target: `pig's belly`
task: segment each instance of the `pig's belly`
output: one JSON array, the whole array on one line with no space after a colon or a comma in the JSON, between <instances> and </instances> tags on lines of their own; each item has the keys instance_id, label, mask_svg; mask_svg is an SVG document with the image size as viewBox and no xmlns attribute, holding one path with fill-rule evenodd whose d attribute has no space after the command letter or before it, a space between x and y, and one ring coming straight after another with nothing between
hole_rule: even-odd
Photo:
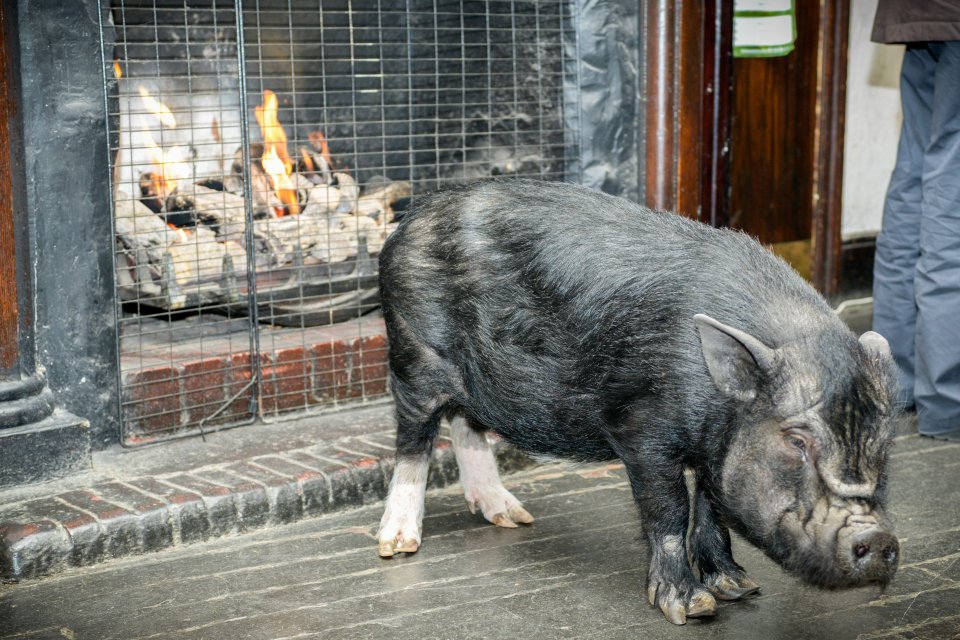
<instances>
[{"instance_id":1,"label":"pig's belly","mask_svg":"<svg viewBox=\"0 0 960 640\"><path fill-rule=\"evenodd\" d=\"M487 411L472 411L468 405L463 411L467 417L497 434L524 452L535 455L584 461L604 461L618 458L599 427L600 419L587 411L572 413L555 412L552 416L518 407L508 411L493 412Z\"/></svg>"}]
</instances>

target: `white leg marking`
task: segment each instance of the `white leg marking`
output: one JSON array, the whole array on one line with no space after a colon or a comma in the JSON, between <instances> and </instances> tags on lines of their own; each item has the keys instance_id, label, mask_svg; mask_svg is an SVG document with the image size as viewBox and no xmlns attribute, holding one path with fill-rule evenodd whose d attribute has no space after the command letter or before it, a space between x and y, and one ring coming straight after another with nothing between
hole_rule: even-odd
<instances>
[{"instance_id":1,"label":"white leg marking","mask_svg":"<svg viewBox=\"0 0 960 640\"><path fill-rule=\"evenodd\" d=\"M464 419L458 418L451 422L452 443L459 469L460 477L468 507L473 514L479 506L484 517L490 522L499 526L510 528L517 527L516 523L528 524L533 522L533 517L523 508L521 504L502 484L494 455L484 435L470 428Z\"/></svg>"},{"instance_id":2,"label":"white leg marking","mask_svg":"<svg viewBox=\"0 0 960 640\"><path fill-rule=\"evenodd\" d=\"M380 556L389 557L399 552L416 552L420 546L425 493L429 463L429 452L413 457L398 457L395 469L391 481L378 536L378 552Z\"/></svg>"}]
</instances>

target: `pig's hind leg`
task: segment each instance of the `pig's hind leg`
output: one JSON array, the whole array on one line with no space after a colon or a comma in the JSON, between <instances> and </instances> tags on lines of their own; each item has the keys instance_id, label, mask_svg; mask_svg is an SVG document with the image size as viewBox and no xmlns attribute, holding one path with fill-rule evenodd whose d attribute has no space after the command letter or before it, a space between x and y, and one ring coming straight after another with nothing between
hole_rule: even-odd
<instances>
[{"instance_id":1,"label":"pig's hind leg","mask_svg":"<svg viewBox=\"0 0 960 640\"><path fill-rule=\"evenodd\" d=\"M690 541L692 559L699 569L702 582L716 598L723 600L734 600L757 592L760 588L733 559L729 530L717 521L711 505L702 490L696 490L696 503L693 506L693 528Z\"/></svg>"},{"instance_id":2,"label":"pig's hind leg","mask_svg":"<svg viewBox=\"0 0 960 640\"><path fill-rule=\"evenodd\" d=\"M502 484L494 455L487 441L482 429L462 418L458 418L451 421L451 429L453 448L459 469L461 482L469 510L473 513L479 508L485 519L499 527L515 528L517 523L530 524L535 520L521 504Z\"/></svg>"}]
</instances>

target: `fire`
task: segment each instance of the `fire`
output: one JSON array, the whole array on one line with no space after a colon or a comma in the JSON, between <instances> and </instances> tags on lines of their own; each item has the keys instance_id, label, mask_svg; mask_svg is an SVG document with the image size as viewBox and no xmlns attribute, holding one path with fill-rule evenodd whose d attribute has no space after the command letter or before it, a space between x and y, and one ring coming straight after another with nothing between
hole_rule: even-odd
<instances>
[{"instance_id":1,"label":"fire","mask_svg":"<svg viewBox=\"0 0 960 640\"><path fill-rule=\"evenodd\" d=\"M293 167L293 163L287 151L287 137L278 119L278 100L276 94L269 90L265 90L263 104L255 108L255 115L260 128L263 141L263 151L261 159L261 166L269 178L278 198L286 207L286 212L292 215L299 213L296 190L290 177Z\"/></svg>"},{"instance_id":2,"label":"fire","mask_svg":"<svg viewBox=\"0 0 960 640\"><path fill-rule=\"evenodd\" d=\"M115 58L113 62L113 68L115 75L116 79L121 79L123 76L121 67L117 58Z\"/></svg>"},{"instance_id":3,"label":"fire","mask_svg":"<svg viewBox=\"0 0 960 640\"><path fill-rule=\"evenodd\" d=\"M148 152L156 171L151 175L153 191L162 199L167 197L176 190L179 182L186 179L190 176L190 167L180 147L173 147L165 149L156 143L150 133L145 130L149 128L143 120L142 116L138 116L146 136L144 146ZM167 106L154 98L144 86L140 85L138 89L142 100L148 112L157 117L166 128L176 128L177 124L176 118Z\"/></svg>"},{"instance_id":4,"label":"fire","mask_svg":"<svg viewBox=\"0 0 960 640\"><path fill-rule=\"evenodd\" d=\"M154 181L155 192L164 197L176 190L179 181L189 177L189 167L179 147L175 147L165 150L154 143L152 139L147 139L145 146L149 151L152 163L156 169L156 177Z\"/></svg>"},{"instance_id":5,"label":"fire","mask_svg":"<svg viewBox=\"0 0 960 640\"><path fill-rule=\"evenodd\" d=\"M176 128L177 124L175 117L168 107L161 102L152 97L147 89L141 85L139 91L141 98L148 112L157 117L163 125L169 128Z\"/></svg>"}]
</instances>

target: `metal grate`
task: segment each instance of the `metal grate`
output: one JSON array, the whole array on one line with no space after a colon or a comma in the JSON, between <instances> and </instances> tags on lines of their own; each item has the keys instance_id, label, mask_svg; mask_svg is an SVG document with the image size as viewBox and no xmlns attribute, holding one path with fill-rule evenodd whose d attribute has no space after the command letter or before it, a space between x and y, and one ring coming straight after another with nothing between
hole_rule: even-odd
<instances>
[{"instance_id":1,"label":"metal grate","mask_svg":"<svg viewBox=\"0 0 960 640\"><path fill-rule=\"evenodd\" d=\"M385 333L376 300L376 254L416 195L457 182L503 174L568 180L577 155L563 112L576 81L569 60L575 38L570 6L561 0L272 0L182 2L104 1L105 96L110 125L117 275L123 439L129 445L277 416L296 410L322 411L386 396Z\"/></svg>"}]
</instances>

